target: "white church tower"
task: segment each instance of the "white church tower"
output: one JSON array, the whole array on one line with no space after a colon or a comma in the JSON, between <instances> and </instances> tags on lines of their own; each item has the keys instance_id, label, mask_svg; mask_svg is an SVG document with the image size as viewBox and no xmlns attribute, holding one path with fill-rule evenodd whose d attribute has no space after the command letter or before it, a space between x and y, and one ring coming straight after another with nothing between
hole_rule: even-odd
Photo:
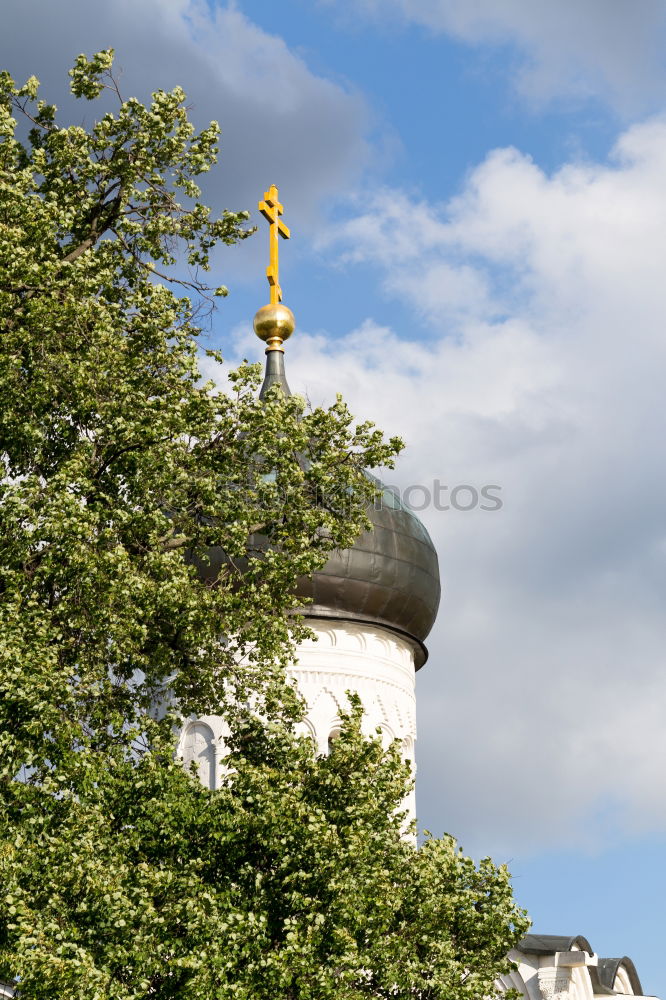
<instances>
[{"instance_id":1,"label":"white church tower","mask_svg":"<svg viewBox=\"0 0 666 1000\"><path fill-rule=\"evenodd\" d=\"M305 599L303 613L316 638L300 645L291 672L308 710L302 728L312 737L319 752L325 754L339 729L341 713L348 709L347 690L358 693L365 711L364 724L369 734L381 729L387 743L398 739L405 755L414 764L416 732L415 675L427 659L425 640L435 620L441 596L437 556L430 537L419 519L390 491L386 490L368 513L373 529L363 534L352 548L334 552L320 572L299 581L297 594ZM284 343L296 327L292 312L282 304L278 275L278 234L288 239L289 231L280 218L282 211L276 187L272 186L258 207L270 224L271 264L267 270L272 302L258 311L254 321L255 332L266 344L266 370L260 398L276 383L290 395L284 367ZM181 735L180 752L185 763L197 762L202 781L211 788L219 783L225 723L218 717L208 717L188 722ZM408 804L413 817L414 798Z\"/></svg>"}]
</instances>

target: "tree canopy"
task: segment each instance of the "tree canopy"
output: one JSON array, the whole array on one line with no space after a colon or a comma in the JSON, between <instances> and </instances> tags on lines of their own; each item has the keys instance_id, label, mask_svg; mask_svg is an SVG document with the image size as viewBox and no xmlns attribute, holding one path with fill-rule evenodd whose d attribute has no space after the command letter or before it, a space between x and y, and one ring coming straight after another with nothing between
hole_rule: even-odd
<instances>
[{"instance_id":1,"label":"tree canopy","mask_svg":"<svg viewBox=\"0 0 666 1000\"><path fill-rule=\"evenodd\" d=\"M361 707L354 703L340 739L325 759L294 729L303 709L284 672L306 627L296 612L295 581L321 566L330 550L354 543L375 487L362 470L393 461L401 443L352 418L341 398L330 409L313 409L275 389L260 403L257 366L244 365L231 376L231 392L201 380L198 312L227 290L207 283L212 248L248 237L247 212L214 214L201 203L196 178L217 161L218 125L194 132L180 89L153 94L149 106L119 93L110 50L78 59L70 74L72 93L82 100L113 99L90 129L58 123L56 107L40 99L35 77L22 86L0 73L0 784L4 822L0 834L0 979L19 984L21 997L102 1000L165 998L477 997L490 995L507 951L527 925L512 899L508 872L486 860L476 867L447 836L416 849L404 837L400 806L411 779L398 750L361 734ZM205 714L223 715L229 724L228 773L222 788L210 792L173 759L177 720ZM217 578L197 572L214 546L227 554Z\"/></svg>"}]
</instances>

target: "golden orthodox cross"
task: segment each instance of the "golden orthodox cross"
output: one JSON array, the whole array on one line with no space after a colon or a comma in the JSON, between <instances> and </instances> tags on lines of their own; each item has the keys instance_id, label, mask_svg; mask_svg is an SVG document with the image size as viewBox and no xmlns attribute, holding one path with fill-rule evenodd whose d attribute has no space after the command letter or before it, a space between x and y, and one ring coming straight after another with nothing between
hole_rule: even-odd
<instances>
[{"instance_id":1,"label":"golden orthodox cross","mask_svg":"<svg viewBox=\"0 0 666 1000\"><path fill-rule=\"evenodd\" d=\"M270 304L276 304L282 302L282 292L279 283L278 246L278 234L285 239L290 239L290 230L283 222L280 217L283 213L283 208L278 199L278 188L272 184L268 191L264 193L264 200L258 203L259 210L269 223L269 233L270 263L266 270L266 273L270 288Z\"/></svg>"}]
</instances>

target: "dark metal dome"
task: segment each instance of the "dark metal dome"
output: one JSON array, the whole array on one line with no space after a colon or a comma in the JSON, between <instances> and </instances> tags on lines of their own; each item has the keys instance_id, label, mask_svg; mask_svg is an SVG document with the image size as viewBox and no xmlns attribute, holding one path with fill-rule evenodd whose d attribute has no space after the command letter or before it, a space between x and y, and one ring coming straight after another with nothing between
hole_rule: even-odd
<instances>
[{"instance_id":1,"label":"dark metal dome","mask_svg":"<svg viewBox=\"0 0 666 1000\"><path fill-rule=\"evenodd\" d=\"M361 535L353 547L333 553L323 568L308 578L301 578L296 594L311 600L303 609L306 617L345 620L380 625L402 634L415 642L417 670L425 661L428 654L423 644L435 621L441 593L437 555L427 530L414 513L404 506L392 490L384 488L381 497L368 512L373 528Z\"/></svg>"},{"instance_id":2,"label":"dark metal dome","mask_svg":"<svg viewBox=\"0 0 666 1000\"><path fill-rule=\"evenodd\" d=\"M404 505L393 491L384 487L375 477L367 474L383 492L368 513L373 529L361 535L353 547L333 553L323 568L309 578L301 578L297 588L297 595L309 600L303 609L306 617L344 620L381 625L405 635L414 642L417 669L425 663L427 656L424 642L435 621L441 593L437 555L427 530L415 514ZM260 396L262 400L273 385L279 385L285 394L290 394L284 368L283 351L271 350L266 352L266 373Z\"/></svg>"},{"instance_id":3,"label":"dark metal dome","mask_svg":"<svg viewBox=\"0 0 666 1000\"><path fill-rule=\"evenodd\" d=\"M415 514L402 504L398 496L368 474L383 492L368 513L373 529L363 533L351 548L333 552L323 568L309 577L300 578L295 595L304 599L303 613L306 618L348 621L383 626L411 640L414 646L416 669L420 668L428 658L424 642L435 621L441 594L437 554L427 530ZM262 400L273 385L279 385L286 396L290 394L281 350L271 349L266 352L267 358L265 379L260 394ZM227 558L223 549L210 549L208 565L197 563L203 577L214 579Z\"/></svg>"},{"instance_id":4,"label":"dark metal dome","mask_svg":"<svg viewBox=\"0 0 666 1000\"><path fill-rule=\"evenodd\" d=\"M373 528L363 533L351 548L334 551L324 566L310 577L301 577L297 585L296 595L304 599L303 613L306 618L339 620L383 626L411 640L415 648L415 661L417 670L427 661L427 650L423 644L435 621L440 599L440 584L437 554L426 528L390 489L382 488L382 493L368 513ZM196 562L203 577L214 579L228 558L220 547L209 550L209 563ZM266 544L266 540L254 535L254 544ZM244 560L236 560L236 565L241 566Z\"/></svg>"}]
</instances>

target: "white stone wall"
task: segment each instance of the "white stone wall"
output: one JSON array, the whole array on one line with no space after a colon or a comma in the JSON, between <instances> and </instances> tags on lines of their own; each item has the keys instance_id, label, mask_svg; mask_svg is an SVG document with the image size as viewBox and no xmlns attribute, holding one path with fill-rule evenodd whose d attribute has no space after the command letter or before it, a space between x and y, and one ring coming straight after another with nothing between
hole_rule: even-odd
<instances>
[{"instance_id":1,"label":"white stone wall","mask_svg":"<svg viewBox=\"0 0 666 1000\"><path fill-rule=\"evenodd\" d=\"M299 648L296 661L290 672L307 705L307 715L300 728L312 737L320 754L328 753L329 740L339 731L341 713L348 708L347 691L355 691L361 699L365 713L364 729L369 734L381 729L386 745L395 738L400 741L404 754L414 764L416 731L414 651L410 643L387 629L348 622L309 620L317 639L305 641ZM224 720L214 715L186 722L181 733L178 752L185 766L195 762L201 780L209 788L218 787L221 775L225 730ZM406 804L412 819L416 811L413 792Z\"/></svg>"},{"instance_id":2,"label":"white stone wall","mask_svg":"<svg viewBox=\"0 0 666 1000\"><path fill-rule=\"evenodd\" d=\"M365 712L364 729L369 734L381 729L386 745L394 739L400 740L405 757L414 764L416 731L415 678L414 653L410 643L391 631L378 626L326 620L309 620L308 624L316 634L316 639L304 641L299 648L296 662L290 671L307 706L306 720L301 727L312 736L320 753L328 753L329 738L335 737L340 725L340 716L348 707L347 691L355 691L361 699ZM406 804L413 819L415 810L414 793Z\"/></svg>"}]
</instances>

